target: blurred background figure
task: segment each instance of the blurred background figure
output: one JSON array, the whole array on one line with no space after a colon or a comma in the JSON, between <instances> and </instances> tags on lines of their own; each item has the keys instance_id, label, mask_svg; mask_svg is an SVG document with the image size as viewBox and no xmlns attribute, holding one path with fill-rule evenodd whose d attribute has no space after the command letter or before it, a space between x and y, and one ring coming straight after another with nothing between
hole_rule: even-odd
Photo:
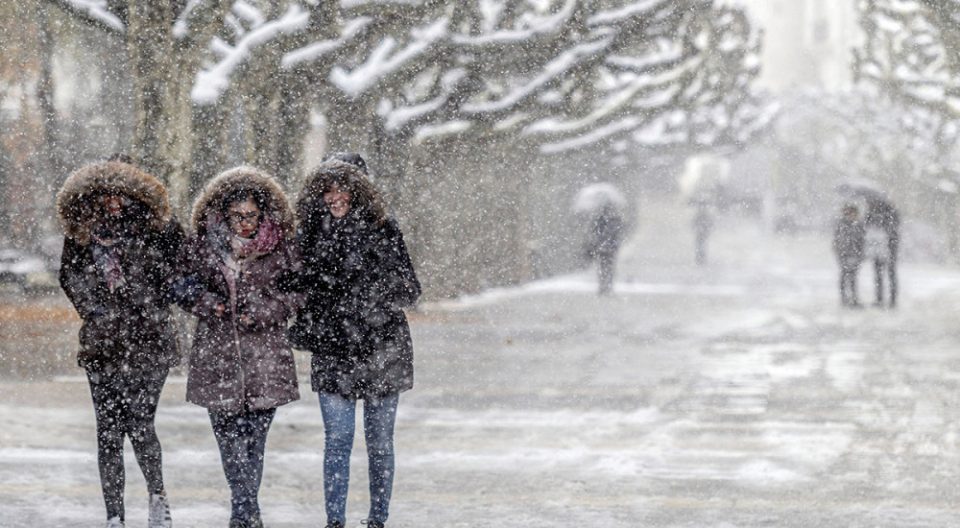
<instances>
[{"instance_id":1,"label":"blurred background figure","mask_svg":"<svg viewBox=\"0 0 960 528\"><path fill-rule=\"evenodd\" d=\"M875 305L881 307L888 306L892 308L896 306L898 294L897 261L899 249L900 231L900 216L896 207L882 188L872 180L864 178L856 178L846 181L837 186L837 191L848 200L856 200L863 205L864 213L862 221L864 230L864 258L874 264Z\"/></svg>"},{"instance_id":2,"label":"blurred background figure","mask_svg":"<svg viewBox=\"0 0 960 528\"><path fill-rule=\"evenodd\" d=\"M843 206L841 216L836 224L834 232L833 246L840 268L840 290L841 302L844 307L859 307L857 284L857 275L864 252L865 232L863 223L859 220L859 211L855 204L849 203Z\"/></svg>"},{"instance_id":3,"label":"blurred background figure","mask_svg":"<svg viewBox=\"0 0 960 528\"><path fill-rule=\"evenodd\" d=\"M587 218L588 231L583 252L586 258L596 262L598 275L598 294L605 295L612 291L617 253L624 237L625 228L624 213L627 201L621 192L611 183L597 183L581 188L575 199L574 210Z\"/></svg>"},{"instance_id":4,"label":"blurred background figure","mask_svg":"<svg viewBox=\"0 0 960 528\"><path fill-rule=\"evenodd\" d=\"M898 290L897 268L896 264L899 246L899 231L900 221L899 214L895 206L888 200L877 197L867 199L867 209L864 221L868 234L872 233L870 249L874 267L875 305L881 307L885 306L884 283L884 275L887 275L888 301L890 309L896 306Z\"/></svg>"},{"instance_id":5,"label":"blurred background figure","mask_svg":"<svg viewBox=\"0 0 960 528\"><path fill-rule=\"evenodd\" d=\"M713 215L708 204L702 202L696 203L696 212L692 224L694 230L695 240L695 263L699 266L704 266L707 262L707 249L708 239L713 228L714 222Z\"/></svg>"}]
</instances>

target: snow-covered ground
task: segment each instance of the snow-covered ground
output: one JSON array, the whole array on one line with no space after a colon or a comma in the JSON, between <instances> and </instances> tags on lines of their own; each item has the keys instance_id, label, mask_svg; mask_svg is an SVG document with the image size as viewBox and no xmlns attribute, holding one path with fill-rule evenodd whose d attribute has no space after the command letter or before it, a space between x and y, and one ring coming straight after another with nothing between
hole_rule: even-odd
<instances>
[{"instance_id":1,"label":"snow-covered ground","mask_svg":"<svg viewBox=\"0 0 960 528\"><path fill-rule=\"evenodd\" d=\"M694 268L688 216L652 206L641 209L640 227L623 250L614 296L597 298L592 273L586 272L425 306L412 315L418 386L402 396L397 429L398 467L390 527L921 527L960 526L960 509L954 497L960 481L960 340L956 327L960 272L950 267L907 262L902 267L902 302L898 310L841 311L835 290L837 279L826 234L775 239L748 221L724 219L713 241L710 266ZM77 375L30 381L6 380L0 389L0 527L97 526L103 514L96 471L94 424L86 383ZM181 527L215 527L227 524L229 497L205 411L183 402L184 379L170 379L157 419L175 524ZM322 428L317 400L304 383L301 401L280 409L270 435L261 501L267 526L322 526L324 520L321 482ZM366 513L366 458L358 436L347 525L357 526ZM144 482L128 452L128 527L146 526ZM870 299L867 275L862 273L861 296Z\"/></svg>"}]
</instances>

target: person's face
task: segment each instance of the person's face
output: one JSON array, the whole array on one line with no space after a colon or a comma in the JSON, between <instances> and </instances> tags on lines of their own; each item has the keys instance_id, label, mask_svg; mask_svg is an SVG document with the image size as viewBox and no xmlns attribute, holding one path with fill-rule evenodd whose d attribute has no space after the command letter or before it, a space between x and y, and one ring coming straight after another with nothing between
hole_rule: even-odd
<instances>
[{"instance_id":1,"label":"person's face","mask_svg":"<svg viewBox=\"0 0 960 528\"><path fill-rule=\"evenodd\" d=\"M845 214L846 218L851 221L856 221L858 218L858 211L855 209L846 209Z\"/></svg>"},{"instance_id":2,"label":"person's face","mask_svg":"<svg viewBox=\"0 0 960 528\"><path fill-rule=\"evenodd\" d=\"M250 239L257 232L261 218L261 212L255 201L251 199L246 199L248 200L235 202L230 205L227 212L227 217L230 229L235 235Z\"/></svg>"},{"instance_id":3,"label":"person's face","mask_svg":"<svg viewBox=\"0 0 960 528\"><path fill-rule=\"evenodd\" d=\"M331 188L323 194L324 201L334 218L342 218L349 213L351 205L351 194L347 191L340 189L338 185L333 184Z\"/></svg>"},{"instance_id":4,"label":"person's face","mask_svg":"<svg viewBox=\"0 0 960 528\"><path fill-rule=\"evenodd\" d=\"M123 199L120 195L112 194L101 196L100 200L100 204L108 217L118 217L122 215L123 209Z\"/></svg>"}]
</instances>

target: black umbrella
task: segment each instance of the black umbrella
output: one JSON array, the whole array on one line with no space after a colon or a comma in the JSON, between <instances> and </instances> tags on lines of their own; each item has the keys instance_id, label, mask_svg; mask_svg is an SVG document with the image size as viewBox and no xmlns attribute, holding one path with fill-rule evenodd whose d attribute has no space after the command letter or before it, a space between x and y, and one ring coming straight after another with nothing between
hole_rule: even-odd
<instances>
[{"instance_id":1,"label":"black umbrella","mask_svg":"<svg viewBox=\"0 0 960 528\"><path fill-rule=\"evenodd\" d=\"M841 195L847 198L853 199L860 198L870 201L889 202L889 198L886 192L875 181L864 178L857 178L848 180L842 182L836 186L836 191Z\"/></svg>"}]
</instances>

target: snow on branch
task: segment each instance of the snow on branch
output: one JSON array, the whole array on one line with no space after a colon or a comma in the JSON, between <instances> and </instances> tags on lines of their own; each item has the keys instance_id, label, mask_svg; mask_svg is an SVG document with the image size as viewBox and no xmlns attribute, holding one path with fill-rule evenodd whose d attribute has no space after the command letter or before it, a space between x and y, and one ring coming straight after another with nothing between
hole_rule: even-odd
<instances>
[{"instance_id":1,"label":"snow on branch","mask_svg":"<svg viewBox=\"0 0 960 528\"><path fill-rule=\"evenodd\" d=\"M473 127L473 123L465 120L457 120L435 125L429 125L419 128L413 139L415 143L421 143L429 139L431 139L463 133Z\"/></svg>"},{"instance_id":2,"label":"snow on branch","mask_svg":"<svg viewBox=\"0 0 960 528\"><path fill-rule=\"evenodd\" d=\"M104 28L110 30L122 33L126 31L126 27L122 20L109 10L108 5L106 0L52 0L55 5L57 5L69 13L79 17L90 23Z\"/></svg>"},{"instance_id":3,"label":"snow on branch","mask_svg":"<svg viewBox=\"0 0 960 528\"><path fill-rule=\"evenodd\" d=\"M571 150L580 149L599 142L619 134L633 130L644 123L644 119L639 116L630 116L594 129L582 135L567 139L555 142L549 142L545 143L540 146L540 152L547 154L555 154Z\"/></svg>"},{"instance_id":4,"label":"snow on branch","mask_svg":"<svg viewBox=\"0 0 960 528\"><path fill-rule=\"evenodd\" d=\"M608 37L596 41L579 44L573 48L564 52L544 66L542 72L531 80L501 98L489 101L468 104L463 107L463 111L468 114L476 114L500 112L511 109L526 99L536 94L546 86L580 64L583 60L595 56L607 49L612 39Z\"/></svg>"},{"instance_id":5,"label":"snow on branch","mask_svg":"<svg viewBox=\"0 0 960 528\"><path fill-rule=\"evenodd\" d=\"M590 17L587 21L588 25L592 26L613 25L620 23L632 18L650 14L668 2L670 0L642 0L617 9L613 9L601 12Z\"/></svg>"},{"instance_id":6,"label":"snow on branch","mask_svg":"<svg viewBox=\"0 0 960 528\"><path fill-rule=\"evenodd\" d=\"M395 131L400 129L412 122L441 109L448 103L459 82L466 78L466 72L460 68L446 73L441 81L442 87L442 93L435 98L417 105L393 108L380 114L386 118L385 128L389 131Z\"/></svg>"},{"instance_id":7,"label":"snow on branch","mask_svg":"<svg viewBox=\"0 0 960 528\"><path fill-rule=\"evenodd\" d=\"M554 34L560 31L569 21L576 11L578 1L574 0L568 0L563 8L555 14L537 20L524 29L500 30L487 35L470 36L466 35L459 35L453 38L453 43L462 46L482 46L515 43L528 41L542 35Z\"/></svg>"},{"instance_id":8,"label":"snow on branch","mask_svg":"<svg viewBox=\"0 0 960 528\"><path fill-rule=\"evenodd\" d=\"M341 36L335 39L323 40L286 53L281 61L281 68L288 70L304 64L316 61L333 53L340 49L370 25L372 19L368 17L359 17L347 22L344 27Z\"/></svg>"},{"instance_id":9,"label":"snow on branch","mask_svg":"<svg viewBox=\"0 0 960 528\"><path fill-rule=\"evenodd\" d=\"M188 1L181 13L178 16L173 28L173 36L178 39L183 39L187 37L190 31L190 19L195 9L207 0L188 0Z\"/></svg>"},{"instance_id":10,"label":"snow on branch","mask_svg":"<svg viewBox=\"0 0 960 528\"><path fill-rule=\"evenodd\" d=\"M426 52L430 47L448 36L447 25L450 20L446 17L442 17L426 27L411 31L412 40L405 48L396 53L391 55L398 44L397 40L391 36L385 37L369 56L365 63L348 72L344 67L335 67L330 74L330 81L344 93L354 98L358 97L377 84L380 80L396 71L409 62Z\"/></svg>"},{"instance_id":11,"label":"snow on branch","mask_svg":"<svg viewBox=\"0 0 960 528\"><path fill-rule=\"evenodd\" d=\"M646 56L635 56L613 55L606 58L605 62L608 66L612 66L620 69L629 70L640 72L653 69L668 68L673 66L679 62L683 57L683 51L682 46L676 44Z\"/></svg>"},{"instance_id":12,"label":"snow on branch","mask_svg":"<svg viewBox=\"0 0 960 528\"><path fill-rule=\"evenodd\" d=\"M281 18L268 22L244 35L231 51L212 67L198 72L196 81L191 92L191 98L196 104L207 105L215 103L229 87L231 77L238 68L249 60L252 53L258 48L269 44L277 40L280 36L294 34L306 28L309 22L309 13L305 12L299 5L291 5Z\"/></svg>"},{"instance_id":13,"label":"snow on branch","mask_svg":"<svg viewBox=\"0 0 960 528\"><path fill-rule=\"evenodd\" d=\"M675 97L678 90L676 81L692 67L701 62L695 58L688 61L686 66L667 71L660 75L637 75L623 86L606 97L586 116L582 118L564 121L548 118L532 124L523 131L528 134L552 134L577 132L591 128L613 116L623 111L625 107L636 109L652 109L667 103ZM647 94L645 98L637 99L640 92Z\"/></svg>"},{"instance_id":14,"label":"snow on branch","mask_svg":"<svg viewBox=\"0 0 960 528\"><path fill-rule=\"evenodd\" d=\"M231 9L233 13L248 23L252 27L258 27L264 24L266 20L261 10L245 1L241 0L236 0L233 4Z\"/></svg>"}]
</instances>

